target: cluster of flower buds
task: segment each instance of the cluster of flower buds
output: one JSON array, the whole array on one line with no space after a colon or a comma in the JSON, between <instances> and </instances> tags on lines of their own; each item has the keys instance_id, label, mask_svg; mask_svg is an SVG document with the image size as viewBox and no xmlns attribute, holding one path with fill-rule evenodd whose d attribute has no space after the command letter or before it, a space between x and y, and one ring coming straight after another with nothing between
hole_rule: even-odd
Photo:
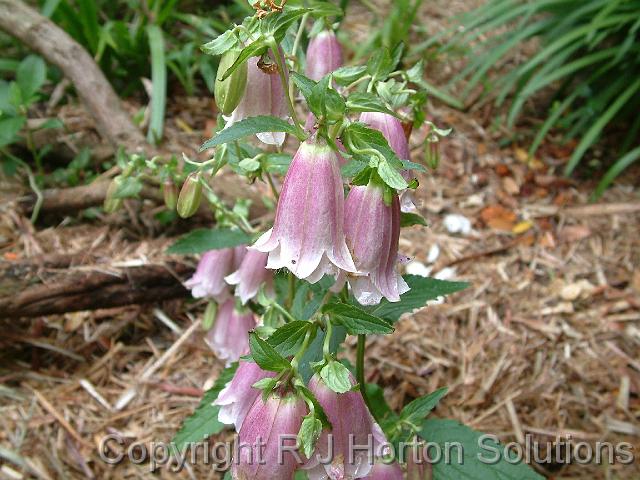
<instances>
[{"instance_id":1,"label":"cluster of flower buds","mask_svg":"<svg viewBox=\"0 0 640 480\"><path fill-rule=\"evenodd\" d=\"M255 328L257 322L253 313L243 305L257 296L261 288L267 296L273 296L273 273L265 268L268 255L241 247L208 251L203 254L193 276L185 282L185 286L190 289L194 298L205 298L220 304L214 324L207 333L205 341L219 358L232 362L237 361L240 357L248 352L248 331ZM239 302L234 299L231 290L234 285Z\"/></svg>"}]
</instances>

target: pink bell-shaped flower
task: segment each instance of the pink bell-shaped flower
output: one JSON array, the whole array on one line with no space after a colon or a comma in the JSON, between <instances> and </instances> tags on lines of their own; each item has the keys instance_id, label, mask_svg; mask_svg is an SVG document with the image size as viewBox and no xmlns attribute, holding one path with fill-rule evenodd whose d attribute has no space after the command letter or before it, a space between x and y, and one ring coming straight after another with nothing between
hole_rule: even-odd
<instances>
[{"instance_id":1,"label":"pink bell-shaped flower","mask_svg":"<svg viewBox=\"0 0 640 480\"><path fill-rule=\"evenodd\" d=\"M392 302L400 301L400 295L410 289L396 269L400 229L400 210L398 197L394 196L390 205L385 204L383 196L384 186L373 178L367 186L354 186L349 192L345 205L345 234L348 246L353 255L358 273L352 274L341 272L332 290L339 291L347 279L357 300L362 305L377 305L383 297Z\"/></svg>"},{"instance_id":2,"label":"pink bell-shaped flower","mask_svg":"<svg viewBox=\"0 0 640 480\"><path fill-rule=\"evenodd\" d=\"M401 123L399 119L389 114L378 112L365 112L360 115L360 121L381 132L387 141L392 149L401 160L410 160L410 153L408 141ZM401 212L410 212L416 209L414 203L412 191L408 189L400 192ZM411 180L413 176L411 170L402 170L402 176L407 182Z\"/></svg>"},{"instance_id":3,"label":"pink bell-shaped flower","mask_svg":"<svg viewBox=\"0 0 640 480\"><path fill-rule=\"evenodd\" d=\"M234 424L236 431L240 431L243 422L249 410L262 391L253 387L255 383L264 378L276 376L274 372L262 370L256 363L240 360L238 367L233 378L223 389L219 394L213 405L221 406L218 416L219 421L228 424Z\"/></svg>"},{"instance_id":4,"label":"pink bell-shaped flower","mask_svg":"<svg viewBox=\"0 0 640 480\"><path fill-rule=\"evenodd\" d=\"M309 382L309 389L313 392L326 414L332 426L331 431L323 430L316 444L314 452L304 468L307 472L310 480L342 480L364 478L368 475L372 468L380 443L384 443L384 435L368 410L359 391L351 391L340 394L336 393L327 387L316 373ZM352 385L356 384L355 379L350 375Z\"/></svg>"},{"instance_id":5,"label":"pink bell-shaped flower","mask_svg":"<svg viewBox=\"0 0 640 480\"><path fill-rule=\"evenodd\" d=\"M247 83L244 95L229 117L224 117L227 123L225 128L230 126L237 122L250 117L267 115L285 119L289 116L286 96L275 62L269 67L269 74L259 67L260 57L251 57L247 62ZM255 134L259 140L266 144L277 145L282 145L285 139L285 132L263 132Z\"/></svg>"},{"instance_id":6,"label":"pink bell-shaped flower","mask_svg":"<svg viewBox=\"0 0 640 480\"><path fill-rule=\"evenodd\" d=\"M399 464L395 462L388 464L380 462L377 462L372 469L370 474L366 478L370 480L403 480L404 477L403 472Z\"/></svg>"},{"instance_id":7,"label":"pink bell-shaped flower","mask_svg":"<svg viewBox=\"0 0 640 480\"><path fill-rule=\"evenodd\" d=\"M293 395L289 395L281 397L272 393L265 402L260 394L254 402L243 422L238 435L237 456L233 461L232 476L233 480L292 480L296 469L302 463L303 459L296 449L296 438L302 422L302 417L307 414L307 407L303 400Z\"/></svg>"},{"instance_id":8,"label":"pink bell-shaped flower","mask_svg":"<svg viewBox=\"0 0 640 480\"><path fill-rule=\"evenodd\" d=\"M252 248L269 253L267 268L276 269L286 267L299 278L315 283L326 274L337 275L337 268L350 272L355 272L355 265L345 243L344 228L344 195L337 155L324 141L312 138L301 144L290 166L284 181L278 204L273 228L263 234Z\"/></svg>"},{"instance_id":9,"label":"pink bell-shaped flower","mask_svg":"<svg viewBox=\"0 0 640 480\"><path fill-rule=\"evenodd\" d=\"M236 311L234 299L229 299L219 307L214 325L206 334L205 341L216 355L221 359L226 360L228 364L239 360L240 357L248 352L249 348L248 341L248 331L256 327L256 321L252 312L248 310L244 313Z\"/></svg>"},{"instance_id":10,"label":"pink bell-shaped flower","mask_svg":"<svg viewBox=\"0 0 640 480\"><path fill-rule=\"evenodd\" d=\"M266 269L268 254L254 250L248 250L239 266L238 270L224 278L231 285L236 285L236 289L235 294L240 298L243 305L256 296L261 285L265 284L265 292L272 297L274 296L273 285L273 271Z\"/></svg>"},{"instance_id":11,"label":"pink bell-shaped flower","mask_svg":"<svg viewBox=\"0 0 640 480\"><path fill-rule=\"evenodd\" d=\"M234 264L234 249L230 248L225 249L208 251L203 254L200 260L193 276L184 283L185 287L191 289L193 297L213 299L220 303L230 296L229 290L224 278L232 271Z\"/></svg>"},{"instance_id":12,"label":"pink bell-shaped flower","mask_svg":"<svg viewBox=\"0 0 640 480\"><path fill-rule=\"evenodd\" d=\"M315 81L319 81L319 79L343 66L343 60L342 47L338 41L334 32L329 30L322 31L309 42L306 61L306 76Z\"/></svg>"},{"instance_id":13,"label":"pink bell-shaped flower","mask_svg":"<svg viewBox=\"0 0 640 480\"><path fill-rule=\"evenodd\" d=\"M388 142L389 145L399 158L403 160L409 160L410 156L409 145L401 123L399 119L389 114L378 112L363 112L360 116L359 121L366 124L370 127L381 132Z\"/></svg>"}]
</instances>

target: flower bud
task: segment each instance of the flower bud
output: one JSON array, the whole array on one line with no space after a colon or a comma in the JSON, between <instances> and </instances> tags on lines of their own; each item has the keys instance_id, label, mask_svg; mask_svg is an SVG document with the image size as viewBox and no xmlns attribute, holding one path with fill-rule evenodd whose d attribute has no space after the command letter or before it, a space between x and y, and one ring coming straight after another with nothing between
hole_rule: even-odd
<instances>
[{"instance_id":1,"label":"flower bud","mask_svg":"<svg viewBox=\"0 0 640 480\"><path fill-rule=\"evenodd\" d=\"M319 81L324 76L336 70L342 66L343 62L342 48L333 31L326 30L321 32L309 42L307 53L306 76L315 81Z\"/></svg>"},{"instance_id":2,"label":"flower bud","mask_svg":"<svg viewBox=\"0 0 640 480\"><path fill-rule=\"evenodd\" d=\"M230 115L240 102L245 93L247 82L247 62L244 62L234 70L232 74L224 80L220 80L224 74L234 63L242 50L236 49L231 49L222 55L218 67L214 89L214 94L217 106L223 115Z\"/></svg>"},{"instance_id":3,"label":"flower bud","mask_svg":"<svg viewBox=\"0 0 640 480\"><path fill-rule=\"evenodd\" d=\"M434 170L438 168L440 161L440 157L439 138L435 137L428 137L426 142L425 149L425 161L426 165Z\"/></svg>"},{"instance_id":4,"label":"flower bud","mask_svg":"<svg viewBox=\"0 0 640 480\"><path fill-rule=\"evenodd\" d=\"M306 404L303 400L293 395L279 396L272 393L265 402L260 394L253 404L245 418L238 436L238 458L233 461L232 479L237 480L293 480L296 469L303 460L295 448L297 435L301 425L303 416L307 414Z\"/></svg>"},{"instance_id":5,"label":"flower bud","mask_svg":"<svg viewBox=\"0 0 640 480\"><path fill-rule=\"evenodd\" d=\"M113 213L119 209L122 204L122 198L116 198L115 196L119 188L122 181L121 177L117 175L110 183L107 189L104 202L103 207L106 213Z\"/></svg>"},{"instance_id":6,"label":"flower bud","mask_svg":"<svg viewBox=\"0 0 640 480\"><path fill-rule=\"evenodd\" d=\"M274 377L276 373L262 370L256 363L240 360L238 367L233 378L224 388L213 403L220 406L218 417L219 421L228 424L233 424L237 432L239 432L246 416L254 402L262 392L252 386L261 379Z\"/></svg>"},{"instance_id":7,"label":"flower bud","mask_svg":"<svg viewBox=\"0 0 640 480\"><path fill-rule=\"evenodd\" d=\"M195 214L199 208L202 198L202 186L200 182L200 172L193 172L186 179L180 192L177 202L177 211L180 217L187 218Z\"/></svg>"},{"instance_id":8,"label":"flower bud","mask_svg":"<svg viewBox=\"0 0 640 480\"><path fill-rule=\"evenodd\" d=\"M167 178L162 185L162 189L163 197L166 207L171 210L175 210L177 205L178 196L178 192L177 188L175 184L171 178Z\"/></svg>"}]
</instances>

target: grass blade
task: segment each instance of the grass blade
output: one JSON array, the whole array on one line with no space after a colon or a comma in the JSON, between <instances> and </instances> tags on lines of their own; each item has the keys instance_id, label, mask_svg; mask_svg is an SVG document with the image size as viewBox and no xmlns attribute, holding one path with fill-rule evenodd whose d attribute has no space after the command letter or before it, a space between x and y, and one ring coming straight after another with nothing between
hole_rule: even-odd
<instances>
[{"instance_id":1,"label":"grass blade","mask_svg":"<svg viewBox=\"0 0 640 480\"><path fill-rule=\"evenodd\" d=\"M591 196L592 200L597 200L604 192L616 177L629 166L640 158L640 147L635 148L616 161L614 165L609 169L600 181L596 189Z\"/></svg>"},{"instance_id":2,"label":"grass blade","mask_svg":"<svg viewBox=\"0 0 640 480\"><path fill-rule=\"evenodd\" d=\"M162 137L166 103L167 71L163 34L162 30L157 25L149 25L146 29L148 37L151 55L152 84L151 107L151 118L147 138L148 142L154 144L158 143Z\"/></svg>"}]
</instances>

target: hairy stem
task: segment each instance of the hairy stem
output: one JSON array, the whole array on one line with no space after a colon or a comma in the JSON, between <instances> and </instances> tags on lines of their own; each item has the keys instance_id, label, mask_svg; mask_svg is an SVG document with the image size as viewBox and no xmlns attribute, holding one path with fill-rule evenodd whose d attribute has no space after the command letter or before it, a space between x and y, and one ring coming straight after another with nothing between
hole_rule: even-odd
<instances>
[{"instance_id":1,"label":"hairy stem","mask_svg":"<svg viewBox=\"0 0 640 480\"><path fill-rule=\"evenodd\" d=\"M370 402L367 394L365 377L364 368L365 346L366 342L366 334L359 334L357 342L356 374L356 379L360 387L360 391L367 406L369 410L375 419L374 411L372 410Z\"/></svg>"}]
</instances>

